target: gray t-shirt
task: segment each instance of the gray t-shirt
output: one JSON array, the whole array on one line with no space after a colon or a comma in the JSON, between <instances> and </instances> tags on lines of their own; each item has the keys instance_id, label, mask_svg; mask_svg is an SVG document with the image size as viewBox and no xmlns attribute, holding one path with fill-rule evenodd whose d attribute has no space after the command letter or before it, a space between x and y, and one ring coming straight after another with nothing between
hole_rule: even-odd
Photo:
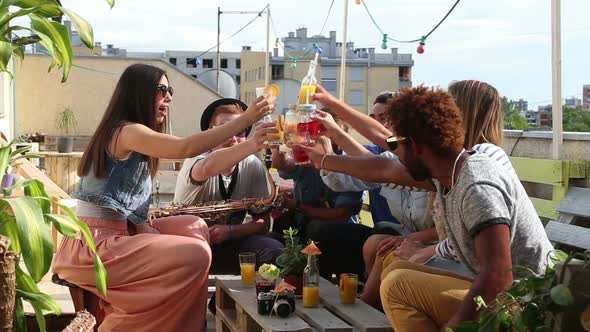
<instances>
[{"instance_id":1,"label":"gray t-shirt","mask_svg":"<svg viewBox=\"0 0 590 332\"><path fill-rule=\"evenodd\" d=\"M440 182L433 180L438 192L437 199L446 217L446 229L449 240L461 262L477 275L479 271L479 262L476 255L474 239L478 232L491 225L500 224L507 224L510 228L510 241L512 262L512 266L525 266L538 273L544 272L547 261L547 255L553 249L547 237L542 224L527 194L515 173L507 171L501 164L485 155L476 153L466 159L461 169L453 189L446 193ZM527 275L515 270L514 277L518 279Z\"/></svg>"},{"instance_id":2,"label":"gray t-shirt","mask_svg":"<svg viewBox=\"0 0 590 332\"><path fill-rule=\"evenodd\" d=\"M178 203L190 205L202 202L215 201L219 201L224 199L219 190L219 176L214 176L209 178L204 181L196 181L191 178L191 171L194 165L207 157L208 153L191 158L185 160L178 176L176 186L174 198L174 203ZM271 194L271 189L268 182L267 172L261 161L254 155L250 155L238 163L238 173L235 186L230 198L233 200L238 200L244 198L268 198ZM224 177L224 183L227 189L232 177Z\"/></svg>"}]
</instances>

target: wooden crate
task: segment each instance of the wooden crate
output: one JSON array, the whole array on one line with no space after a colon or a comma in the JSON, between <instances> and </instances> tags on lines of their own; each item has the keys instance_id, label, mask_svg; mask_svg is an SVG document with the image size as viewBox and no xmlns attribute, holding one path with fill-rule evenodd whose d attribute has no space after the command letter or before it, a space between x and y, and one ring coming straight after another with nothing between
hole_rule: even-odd
<instances>
[{"instance_id":1,"label":"wooden crate","mask_svg":"<svg viewBox=\"0 0 590 332\"><path fill-rule=\"evenodd\" d=\"M365 332L389 332L393 331L387 317L382 313L359 300L353 305L344 305L340 303L338 287L322 278L320 288L320 297L321 305L317 308L304 308L301 299L296 299L296 313L286 318L280 318L274 315L270 316L262 316L257 313L257 308L255 288L251 286L243 286L240 280L226 280L216 279L216 303L217 307L216 324L216 331L247 332L261 331L270 332L309 332L313 331L334 332L360 331Z\"/></svg>"},{"instance_id":2,"label":"wooden crate","mask_svg":"<svg viewBox=\"0 0 590 332\"><path fill-rule=\"evenodd\" d=\"M60 187L69 194L75 191L79 178L77 174L77 169L82 156L81 152L64 153L50 152L40 152L40 154L44 155L44 164L48 177Z\"/></svg>"}]
</instances>

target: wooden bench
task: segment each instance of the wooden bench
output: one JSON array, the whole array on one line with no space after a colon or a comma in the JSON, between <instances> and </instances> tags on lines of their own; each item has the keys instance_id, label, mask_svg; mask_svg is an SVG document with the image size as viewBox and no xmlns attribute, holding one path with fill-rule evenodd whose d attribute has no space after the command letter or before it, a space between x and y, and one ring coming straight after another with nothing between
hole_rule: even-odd
<instances>
[{"instance_id":1,"label":"wooden bench","mask_svg":"<svg viewBox=\"0 0 590 332\"><path fill-rule=\"evenodd\" d=\"M590 228L581 227L574 225L582 218L590 218L590 189L586 188L571 187L557 208L559 215L556 222L549 221L545 229L549 240L556 246L560 246L565 245L571 247L585 250L590 249Z\"/></svg>"},{"instance_id":2,"label":"wooden bench","mask_svg":"<svg viewBox=\"0 0 590 332\"><path fill-rule=\"evenodd\" d=\"M269 316L262 316L257 313L257 304L254 286L243 286L240 280L224 280L216 279L216 298L217 309L216 322L216 331L247 332L259 331L272 332L309 332L313 331L334 332L360 331L365 332L393 332L390 323L385 315L361 301L357 300L355 304L349 305L344 305L340 303L338 287L322 278L320 285L320 298L321 306L317 308L303 308L301 299L296 299L296 312L286 318L280 318L275 315Z\"/></svg>"},{"instance_id":3,"label":"wooden bench","mask_svg":"<svg viewBox=\"0 0 590 332\"><path fill-rule=\"evenodd\" d=\"M570 179L581 179L586 178L588 171L588 163L583 161L568 161L558 160L538 159L519 157L510 157L512 164L518 176L521 181L548 185L552 186L552 199L546 199L535 197L530 198L539 216L545 218L552 220L556 220L559 215L557 209L560 204L568 192Z\"/></svg>"}]
</instances>

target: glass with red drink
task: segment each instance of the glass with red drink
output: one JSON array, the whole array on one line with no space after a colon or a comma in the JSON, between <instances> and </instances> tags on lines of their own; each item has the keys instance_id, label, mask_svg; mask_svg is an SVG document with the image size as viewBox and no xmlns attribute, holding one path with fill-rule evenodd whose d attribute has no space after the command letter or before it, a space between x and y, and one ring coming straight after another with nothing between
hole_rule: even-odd
<instances>
[{"instance_id":1,"label":"glass with red drink","mask_svg":"<svg viewBox=\"0 0 590 332\"><path fill-rule=\"evenodd\" d=\"M274 280L270 280L263 277L258 273L256 273L255 282L256 293L257 295L262 292L267 293L274 289L275 287L275 282Z\"/></svg>"}]
</instances>

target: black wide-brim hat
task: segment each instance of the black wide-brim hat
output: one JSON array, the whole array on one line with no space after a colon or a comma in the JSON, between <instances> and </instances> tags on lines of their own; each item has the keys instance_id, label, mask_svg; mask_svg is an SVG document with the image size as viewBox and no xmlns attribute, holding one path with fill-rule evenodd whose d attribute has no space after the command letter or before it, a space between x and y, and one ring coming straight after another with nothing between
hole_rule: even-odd
<instances>
[{"instance_id":1,"label":"black wide-brim hat","mask_svg":"<svg viewBox=\"0 0 590 332\"><path fill-rule=\"evenodd\" d=\"M217 108L222 106L229 105L239 105L244 112L248 106L243 102L237 99L231 98L223 98L215 101L208 105L204 111L201 117L200 123L201 131L205 131L208 129L214 113ZM251 125L245 129L248 137L251 130Z\"/></svg>"}]
</instances>

